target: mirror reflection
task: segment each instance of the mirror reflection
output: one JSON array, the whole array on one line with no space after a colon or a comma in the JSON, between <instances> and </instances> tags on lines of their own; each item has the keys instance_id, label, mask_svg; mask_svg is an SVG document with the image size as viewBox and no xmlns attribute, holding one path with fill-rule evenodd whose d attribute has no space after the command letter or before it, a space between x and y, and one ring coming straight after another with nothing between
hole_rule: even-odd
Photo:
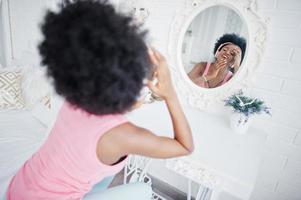
<instances>
[{"instance_id":1,"label":"mirror reflection","mask_svg":"<svg viewBox=\"0 0 301 200\"><path fill-rule=\"evenodd\" d=\"M225 6L213 6L203 11L195 17L185 33L184 40L182 46L182 55L183 65L187 74L191 81L200 87L207 88L216 88L228 82L239 70L244 59L247 42L245 38L247 34L247 28L240 16L233 10Z\"/></svg>"}]
</instances>

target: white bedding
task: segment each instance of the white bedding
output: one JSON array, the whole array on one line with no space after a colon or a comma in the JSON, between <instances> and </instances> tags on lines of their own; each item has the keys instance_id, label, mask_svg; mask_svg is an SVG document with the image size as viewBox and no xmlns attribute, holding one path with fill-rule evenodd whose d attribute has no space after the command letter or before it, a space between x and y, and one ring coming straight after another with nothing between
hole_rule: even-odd
<instances>
[{"instance_id":1,"label":"white bedding","mask_svg":"<svg viewBox=\"0 0 301 200\"><path fill-rule=\"evenodd\" d=\"M51 105L52 109L49 113L45 114L43 110L38 111L40 105L38 105L32 110L12 110L0 111L0 199L4 194L8 185L10 180L17 171L30 156L42 145L51 129L56 119L56 117L64 101L62 98L54 94L53 94L51 98ZM41 118L45 117L47 114L47 120L41 120ZM38 114L40 113L44 115ZM45 121L47 122L45 125Z\"/></svg>"},{"instance_id":2,"label":"white bedding","mask_svg":"<svg viewBox=\"0 0 301 200\"><path fill-rule=\"evenodd\" d=\"M6 189L8 183L11 178L27 159L38 149L45 139L47 134L47 128L43 124L33 117L30 111L26 110L22 110L16 111L9 110L7 111L1 111L0 114L0 197L5 193Z\"/></svg>"}]
</instances>

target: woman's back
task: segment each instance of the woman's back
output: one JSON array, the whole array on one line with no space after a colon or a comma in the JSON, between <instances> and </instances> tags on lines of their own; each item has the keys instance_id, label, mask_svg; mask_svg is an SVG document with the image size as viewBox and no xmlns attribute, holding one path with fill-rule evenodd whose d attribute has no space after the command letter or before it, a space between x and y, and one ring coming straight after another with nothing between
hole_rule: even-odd
<instances>
[{"instance_id":1,"label":"woman's back","mask_svg":"<svg viewBox=\"0 0 301 200\"><path fill-rule=\"evenodd\" d=\"M80 109L76 109L67 102L65 102L60 111L57 120L52 129L48 138L39 150L26 162L13 179L9 187L7 194L7 199L40 199L44 198L51 199L81 199L86 193L90 191L93 185L105 177L116 173L122 169L125 163L125 160L113 166L109 166L100 162L97 157L96 148L99 138L107 131L127 121L124 116L119 114L113 115L101 115L103 116L92 115Z\"/></svg>"},{"instance_id":2,"label":"woman's back","mask_svg":"<svg viewBox=\"0 0 301 200\"><path fill-rule=\"evenodd\" d=\"M68 102L63 105L53 129L44 145L23 166L11 182L8 192L8 199L31 199L81 199L91 188L94 184L106 176L114 174L124 166L125 160L113 166L102 164L99 160L110 164L127 155L133 154L158 158L167 158L186 155L192 152L194 147L190 128L172 83L167 63L163 55L155 50L148 49L144 41L145 32L140 30L132 21L131 17L115 11L114 7L106 1L88 1L67 1L58 12L48 11L45 17L45 21L41 27L44 38L39 46L43 66L47 66L47 74L52 78L56 92L77 107L82 109L74 109ZM122 115L112 113L126 113L142 103L140 94L142 89L146 85L157 95L164 99L168 108L174 129L174 138L160 137L148 130L126 122ZM151 82L151 78L158 79L156 85Z\"/></svg>"}]
</instances>

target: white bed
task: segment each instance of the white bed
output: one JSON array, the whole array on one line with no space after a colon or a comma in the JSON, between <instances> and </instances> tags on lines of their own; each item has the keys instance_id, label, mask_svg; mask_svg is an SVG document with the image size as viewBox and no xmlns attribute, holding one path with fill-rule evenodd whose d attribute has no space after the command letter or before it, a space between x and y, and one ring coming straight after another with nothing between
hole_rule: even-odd
<instances>
[{"instance_id":1,"label":"white bed","mask_svg":"<svg viewBox=\"0 0 301 200\"><path fill-rule=\"evenodd\" d=\"M11 178L22 165L39 147L42 143L45 138L47 129L42 123L32 116L31 112L27 110L11 111L0 111L0 197L4 194L8 183Z\"/></svg>"},{"instance_id":2,"label":"white bed","mask_svg":"<svg viewBox=\"0 0 301 200\"><path fill-rule=\"evenodd\" d=\"M57 112L62 104L62 99L57 98L53 98L51 102L52 102L52 109L49 113L49 123L47 126L37 119L37 116L34 117L32 110L8 110L0 111L0 197L4 195L5 192L11 178L22 165L43 143L43 142L47 137L49 131L56 117Z\"/></svg>"}]
</instances>

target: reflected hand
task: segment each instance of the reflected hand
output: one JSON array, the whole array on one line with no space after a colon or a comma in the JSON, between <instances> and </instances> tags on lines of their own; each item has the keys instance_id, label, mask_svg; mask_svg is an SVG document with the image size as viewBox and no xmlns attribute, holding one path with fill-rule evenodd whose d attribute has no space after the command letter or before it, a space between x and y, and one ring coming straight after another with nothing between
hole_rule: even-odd
<instances>
[{"instance_id":1,"label":"reflected hand","mask_svg":"<svg viewBox=\"0 0 301 200\"><path fill-rule=\"evenodd\" d=\"M233 65L232 63L233 67L234 69L235 67L235 72L236 72L238 67L239 67L241 63L241 59L242 55L241 57L241 51L237 50L235 50L234 53L235 54L233 60Z\"/></svg>"},{"instance_id":2,"label":"reflected hand","mask_svg":"<svg viewBox=\"0 0 301 200\"><path fill-rule=\"evenodd\" d=\"M224 58L218 61L217 62L215 65L216 70L215 70L210 74L209 74L204 77L208 80L206 81L209 81L216 78L216 77L222 73L223 75L223 73L227 68L227 62L228 64L227 58Z\"/></svg>"}]
</instances>

